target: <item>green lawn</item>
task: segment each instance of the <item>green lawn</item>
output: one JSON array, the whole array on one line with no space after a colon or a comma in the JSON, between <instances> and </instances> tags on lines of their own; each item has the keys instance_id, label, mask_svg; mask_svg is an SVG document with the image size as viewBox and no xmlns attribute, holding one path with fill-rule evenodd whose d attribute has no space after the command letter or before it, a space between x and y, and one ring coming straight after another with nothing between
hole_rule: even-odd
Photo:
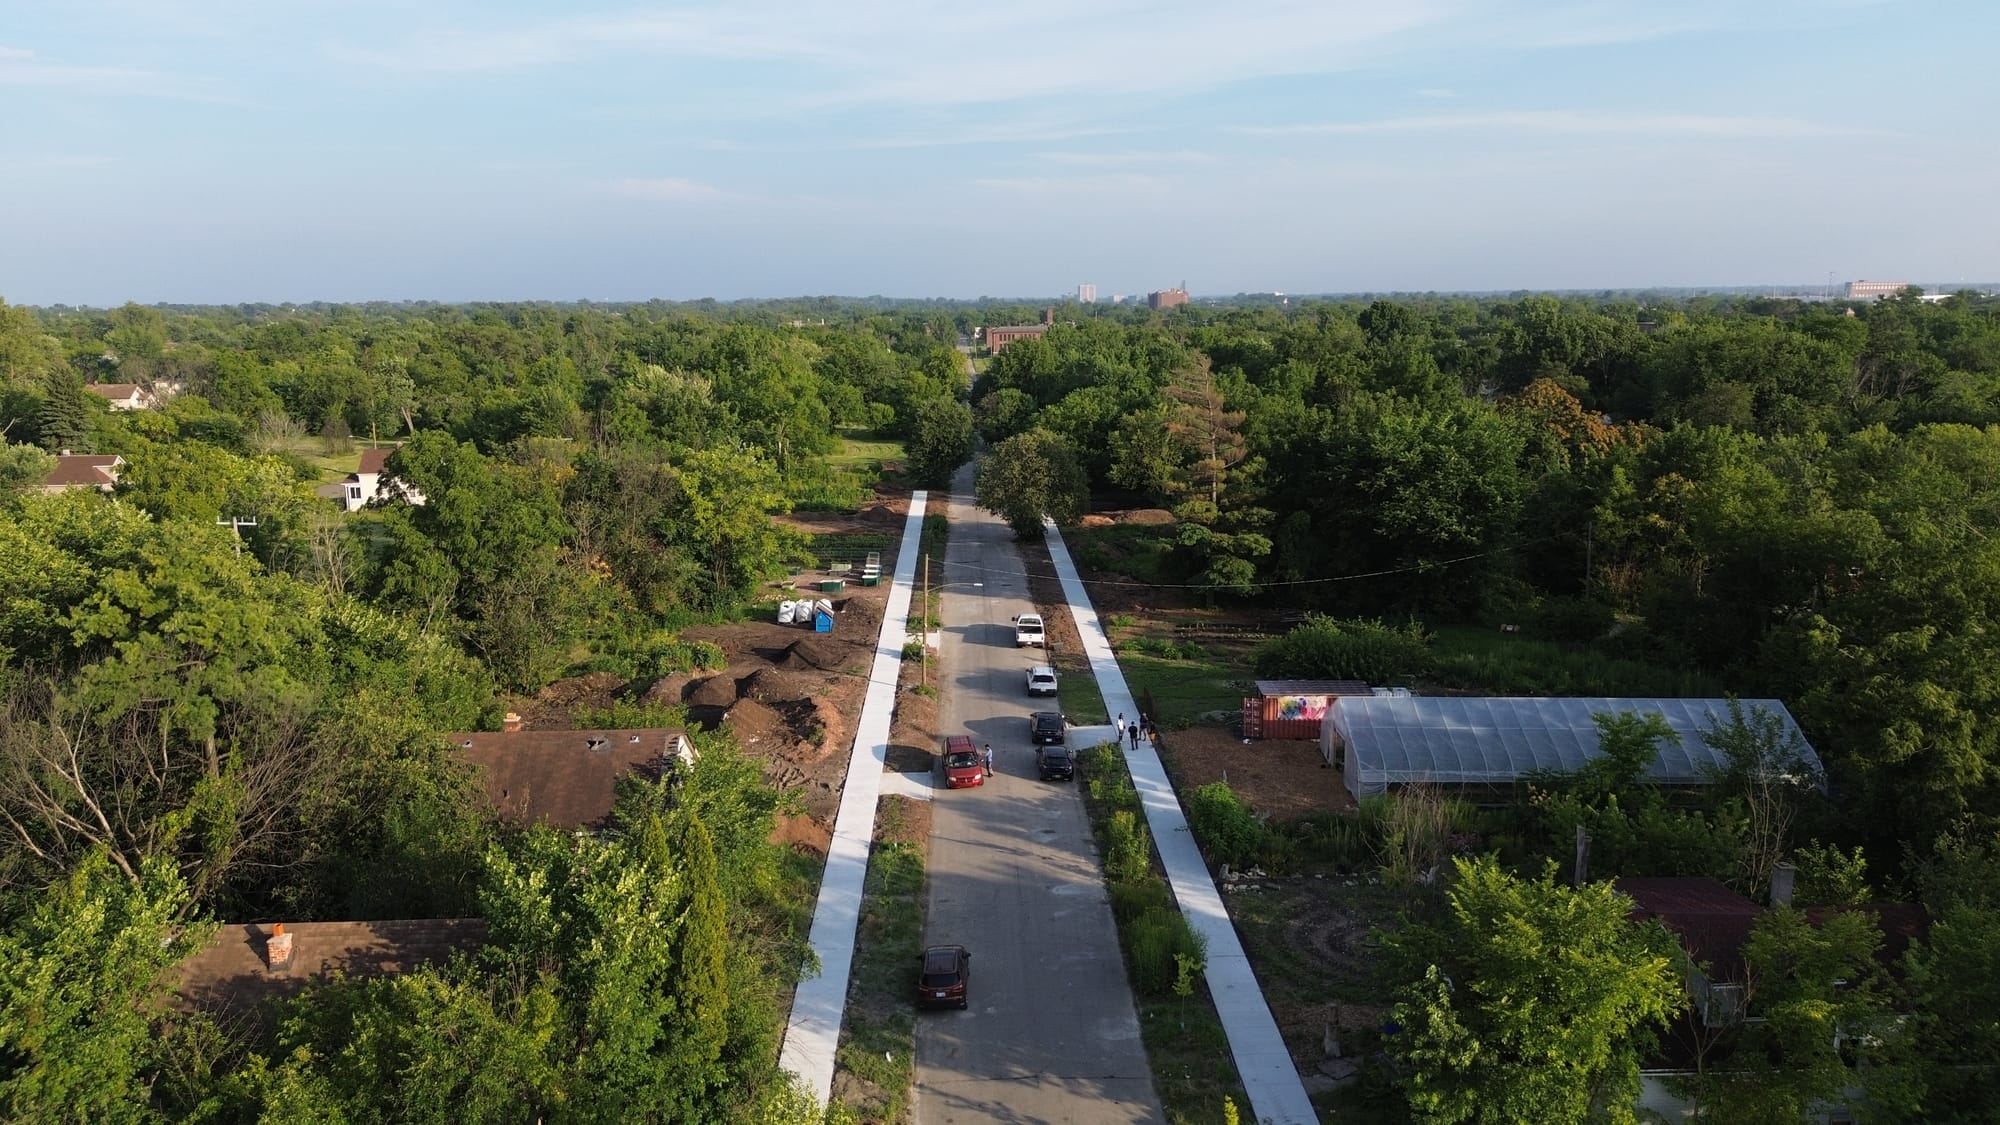
<instances>
[{"instance_id":1,"label":"green lawn","mask_svg":"<svg viewBox=\"0 0 2000 1125\"><path fill-rule=\"evenodd\" d=\"M902 441L880 437L873 431L858 427L843 427L837 431L839 436L838 449L823 459L829 466L845 469L871 469L875 463L886 460L899 461L905 458L905 448Z\"/></svg>"},{"instance_id":2,"label":"green lawn","mask_svg":"<svg viewBox=\"0 0 2000 1125\"><path fill-rule=\"evenodd\" d=\"M1239 711L1246 696L1254 693L1253 672L1247 663L1227 655L1215 655L1193 660L1171 659L1122 649L1118 654L1119 664L1136 697L1143 700L1145 691L1150 689L1160 713L1152 717L1164 729L1179 729L1198 723L1206 711Z\"/></svg>"},{"instance_id":3,"label":"green lawn","mask_svg":"<svg viewBox=\"0 0 2000 1125\"><path fill-rule=\"evenodd\" d=\"M1089 672L1087 664L1080 670L1060 673L1058 681L1058 697L1062 711L1072 725L1102 725L1109 721L1108 712L1095 677Z\"/></svg>"}]
</instances>

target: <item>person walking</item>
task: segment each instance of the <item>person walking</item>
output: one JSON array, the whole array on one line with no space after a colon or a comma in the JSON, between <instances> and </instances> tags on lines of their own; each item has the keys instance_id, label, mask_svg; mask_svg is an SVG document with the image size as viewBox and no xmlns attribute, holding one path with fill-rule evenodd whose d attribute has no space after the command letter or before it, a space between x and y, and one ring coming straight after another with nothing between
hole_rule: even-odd
<instances>
[{"instance_id":1,"label":"person walking","mask_svg":"<svg viewBox=\"0 0 2000 1125\"><path fill-rule=\"evenodd\" d=\"M1117 740L1123 741L1126 736L1126 722L1125 717L1122 712L1117 715L1116 722Z\"/></svg>"},{"instance_id":2,"label":"person walking","mask_svg":"<svg viewBox=\"0 0 2000 1125\"><path fill-rule=\"evenodd\" d=\"M1136 751L1139 745L1140 733L1140 723L1134 722L1129 729L1131 745L1131 749Z\"/></svg>"}]
</instances>

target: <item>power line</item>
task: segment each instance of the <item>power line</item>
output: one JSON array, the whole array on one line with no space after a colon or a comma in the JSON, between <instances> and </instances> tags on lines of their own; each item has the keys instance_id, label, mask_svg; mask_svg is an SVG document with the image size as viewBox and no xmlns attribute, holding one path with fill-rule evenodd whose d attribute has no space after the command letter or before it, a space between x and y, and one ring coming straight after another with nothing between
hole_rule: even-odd
<instances>
[{"instance_id":1,"label":"power line","mask_svg":"<svg viewBox=\"0 0 2000 1125\"><path fill-rule=\"evenodd\" d=\"M1237 584L1144 582L1094 578L1087 580L1094 585L1137 587L1164 589L1220 590L1264 589L1337 583L1427 570L1488 557L1493 552L1484 551L1445 560L1431 561L1376 571L1310 579L1262 581ZM978 573L1012 576L1019 572L946 561L945 565L962 570L971 570ZM1060 581L1060 575L1029 572L1024 577Z\"/></svg>"}]
</instances>

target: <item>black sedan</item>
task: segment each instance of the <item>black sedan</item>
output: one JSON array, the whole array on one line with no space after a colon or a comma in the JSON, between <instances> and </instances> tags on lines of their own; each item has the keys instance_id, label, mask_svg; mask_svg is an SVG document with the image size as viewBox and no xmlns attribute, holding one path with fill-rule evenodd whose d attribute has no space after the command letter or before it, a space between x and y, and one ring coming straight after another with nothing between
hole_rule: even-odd
<instances>
[{"instance_id":1,"label":"black sedan","mask_svg":"<svg viewBox=\"0 0 2000 1125\"><path fill-rule=\"evenodd\" d=\"M1037 762L1040 779L1046 781L1074 781L1075 765L1074 758L1066 746L1056 745L1039 747L1037 751Z\"/></svg>"}]
</instances>

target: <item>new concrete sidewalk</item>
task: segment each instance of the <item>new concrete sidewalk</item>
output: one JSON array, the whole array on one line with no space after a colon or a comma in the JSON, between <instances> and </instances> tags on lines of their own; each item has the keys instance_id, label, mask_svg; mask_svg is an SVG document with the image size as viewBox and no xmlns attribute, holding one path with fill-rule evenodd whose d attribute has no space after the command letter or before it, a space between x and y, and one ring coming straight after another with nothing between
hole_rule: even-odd
<instances>
[{"instance_id":1,"label":"new concrete sidewalk","mask_svg":"<svg viewBox=\"0 0 2000 1125\"><path fill-rule=\"evenodd\" d=\"M1281 1125L1315 1125L1318 1119L1252 971L1232 923L1196 845L1163 765L1149 743L1142 742L1139 749L1124 755L1176 899L1194 930L1207 942L1206 980L1256 1120ZM1119 667L1108 638L1055 525L1045 522L1048 549L1108 711L1137 717L1140 711Z\"/></svg>"},{"instance_id":2,"label":"new concrete sidewalk","mask_svg":"<svg viewBox=\"0 0 2000 1125\"><path fill-rule=\"evenodd\" d=\"M821 1106L828 1102L835 1069L835 1057L852 966L859 911L881 787L927 497L925 491L915 491L911 500L865 697L821 883L809 940L820 961L820 975L801 982L796 990L781 1053L781 1067L797 1075Z\"/></svg>"}]
</instances>

